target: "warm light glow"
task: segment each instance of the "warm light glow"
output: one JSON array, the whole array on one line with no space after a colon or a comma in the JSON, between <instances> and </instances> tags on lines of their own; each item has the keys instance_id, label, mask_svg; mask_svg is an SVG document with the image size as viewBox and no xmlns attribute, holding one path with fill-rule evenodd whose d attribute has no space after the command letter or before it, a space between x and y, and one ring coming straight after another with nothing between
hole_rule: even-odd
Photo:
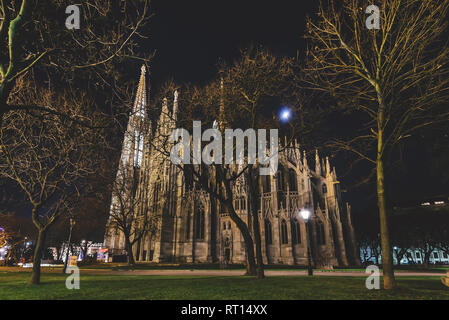
<instances>
[{"instance_id":1,"label":"warm light glow","mask_svg":"<svg viewBox=\"0 0 449 320\"><path fill-rule=\"evenodd\" d=\"M7 236L5 231L1 226L0 229L0 248L1 248L5 246L6 246L7 242Z\"/></svg>"},{"instance_id":2,"label":"warm light glow","mask_svg":"<svg viewBox=\"0 0 449 320\"><path fill-rule=\"evenodd\" d=\"M309 219L310 215L310 211L306 209L302 209L300 212L301 217L306 221Z\"/></svg>"}]
</instances>

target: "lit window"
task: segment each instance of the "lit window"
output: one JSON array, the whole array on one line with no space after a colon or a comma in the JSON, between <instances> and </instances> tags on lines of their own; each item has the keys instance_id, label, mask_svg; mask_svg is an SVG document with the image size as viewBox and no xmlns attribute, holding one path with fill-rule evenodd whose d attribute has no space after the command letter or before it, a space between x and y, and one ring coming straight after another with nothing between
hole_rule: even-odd
<instances>
[{"instance_id":1,"label":"lit window","mask_svg":"<svg viewBox=\"0 0 449 320\"><path fill-rule=\"evenodd\" d=\"M134 166L140 167L142 162L143 153L143 149L144 139L143 135L141 134L136 130L135 132L134 149Z\"/></svg>"}]
</instances>

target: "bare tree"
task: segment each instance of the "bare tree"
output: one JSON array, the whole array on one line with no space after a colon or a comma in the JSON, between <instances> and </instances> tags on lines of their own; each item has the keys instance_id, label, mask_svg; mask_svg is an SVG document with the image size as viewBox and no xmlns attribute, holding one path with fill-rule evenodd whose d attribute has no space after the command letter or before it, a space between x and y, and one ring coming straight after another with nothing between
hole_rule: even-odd
<instances>
[{"instance_id":1,"label":"bare tree","mask_svg":"<svg viewBox=\"0 0 449 320\"><path fill-rule=\"evenodd\" d=\"M246 275L256 275L256 267L254 251L254 244L248 224L239 216L234 207L233 189L237 180L241 177L246 170L246 165L242 168L234 165L217 164L215 161L212 165L196 164L187 164L179 163L174 166L189 180L193 187L193 193L202 190L209 194L212 200L217 201L226 211L241 233L243 238L247 256ZM178 118L163 108L162 112L167 112L166 118L171 120L171 126L156 130L154 138L150 142L151 148L170 161L170 155L173 144L169 139L172 132L177 126L188 129L192 129L193 121L201 119L202 126L211 128L215 126L223 133L225 126L224 114L219 112L223 104L223 88L221 80L216 80L203 87L189 86L184 87L180 96L179 103L183 111ZM171 81L161 89L160 97L155 99L155 104L158 105L164 101L166 94L178 88ZM194 159L193 148L190 148L190 158Z\"/></svg>"},{"instance_id":2,"label":"bare tree","mask_svg":"<svg viewBox=\"0 0 449 320\"><path fill-rule=\"evenodd\" d=\"M31 70L39 74L39 79L55 86L61 83L68 83L96 87L105 86L116 95L118 88L122 86L117 65L127 61L135 60L148 62L151 55L139 56L134 52L139 40L147 38L143 28L150 17L148 0L117 1L113 0L93 0L83 1L76 5L79 9L80 28L69 30L65 24L67 17L66 8L73 5L73 1L63 0L40 1L32 0L14 0L10 1L0 0L0 43L2 43L0 51L0 121L8 110L31 109L55 114L61 112L32 102L25 104L16 104L8 100L18 78Z\"/></svg>"},{"instance_id":3,"label":"bare tree","mask_svg":"<svg viewBox=\"0 0 449 320\"><path fill-rule=\"evenodd\" d=\"M88 119L83 111L85 107L90 104L89 99L81 94L72 92L56 93L36 88L32 82L22 81L18 84L21 93L14 96L15 101L24 105L31 101L48 105L50 111L54 110L58 114L67 114L69 117L59 117L52 112L46 113L32 111L10 111L4 115L6 120L1 128L0 135L0 176L15 182L23 194L30 209L32 221L38 232L33 261L33 270L30 284L40 284L40 263L48 230L62 215L71 213L83 194L89 191L89 178L94 172L101 153L102 144L101 135L98 131L77 125L69 118L76 117L94 125L98 119L90 113Z\"/></svg>"},{"instance_id":4,"label":"bare tree","mask_svg":"<svg viewBox=\"0 0 449 320\"><path fill-rule=\"evenodd\" d=\"M377 179L377 191L381 236L382 257L385 289L392 289L396 285L393 270L392 254L387 210L386 206L384 169L386 153L419 129L447 119L448 112L441 108L441 103L447 101L448 93L449 51L444 38L447 27L446 18L449 6L449 1L390 0L382 1L380 5L380 29L369 30L366 26L365 2L360 0L322 1L317 18L309 19L307 25L309 45L307 71L312 88L327 92L340 102L342 110L358 116L357 120L365 125L359 125L350 138L333 140L329 146L351 152L374 165Z\"/></svg>"},{"instance_id":5,"label":"bare tree","mask_svg":"<svg viewBox=\"0 0 449 320\"><path fill-rule=\"evenodd\" d=\"M135 263L133 249L134 244L138 243L144 236L154 236L157 230L160 216L155 214L149 215L148 207L152 199L144 197L142 193L138 192L139 173L137 168L133 168L120 167L117 173L117 176L112 186L112 202L110 214L107 224L107 228L108 232L113 232L119 230L123 233L125 241L125 246L128 257L128 264L132 267ZM152 203L156 206L159 203Z\"/></svg>"},{"instance_id":6,"label":"bare tree","mask_svg":"<svg viewBox=\"0 0 449 320\"><path fill-rule=\"evenodd\" d=\"M268 110L272 111L272 102L280 103L291 87L293 60L285 58L279 58L263 50L252 49L242 53L241 57L233 64L221 66L218 79L203 87L187 87L183 89L180 101L182 113L176 123L183 128L192 128L192 121L201 119L204 130L213 127L221 131L221 137L215 137L214 141L221 139L221 145L225 145L225 130L233 128L249 129L273 128L279 125L276 121L262 117L263 112ZM221 161L214 161L209 165L188 165L178 164L177 166L186 175L190 175L198 188L204 190L224 208L243 236L247 255L247 275L257 275L260 279L264 278L264 272L259 220L260 183L259 168L260 164L249 164L246 155L243 164L225 164L223 153ZM234 195L242 195L247 193L249 201L247 222L238 214L235 206ZM169 158L172 144L168 143L168 135L172 132L168 129L165 136L158 136L152 146ZM191 147L190 152L190 159L195 158ZM258 264L253 261L256 255ZM173 91L173 85L168 87ZM235 154L235 144L232 152Z\"/></svg>"},{"instance_id":7,"label":"bare tree","mask_svg":"<svg viewBox=\"0 0 449 320\"><path fill-rule=\"evenodd\" d=\"M224 102L224 119L227 125L231 127L250 128L255 130L279 127L279 123L262 115L273 108L273 103L279 103L286 102L288 95L292 93L293 77L293 60L288 58L279 58L265 50L257 49L251 49L242 52L241 57L229 66L223 65L220 72L223 78L223 89L222 98ZM259 165L248 164L245 174L248 189L250 218L252 219L253 234L255 243L257 266L257 277L260 279L264 278L264 272L259 217L260 197L261 193L260 186ZM289 132L290 138L294 138L294 133ZM296 110L296 105L291 107Z\"/></svg>"}]
</instances>

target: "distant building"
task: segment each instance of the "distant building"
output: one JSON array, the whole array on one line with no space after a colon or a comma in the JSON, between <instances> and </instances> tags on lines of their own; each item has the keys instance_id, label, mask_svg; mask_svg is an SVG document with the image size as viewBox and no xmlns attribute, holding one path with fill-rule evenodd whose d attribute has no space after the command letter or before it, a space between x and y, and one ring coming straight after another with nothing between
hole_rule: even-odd
<instances>
[{"instance_id":1,"label":"distant building","mask_svg":"<svg viewBox=\"0 0 449 320\"><path fill-rule=\"evenodd\" d=\"M430 213L441 212L441 214L449 214L449 197L441 196L422 201L417 205L409 206L404 208L396 207L392 210L397 214L406 218L407 214L417 213L422 214L422 219L426 219L426 214ZM401 257L400 264L408 265L409 264L421 264L425 263L425 251L421 248L411 245ZM371 247L368 245L360 245L360 256L362 264L382 263L381 249L380 246L376 248ZM449 254L437 247L431 251L428 248L429 260L428 258L430 264L449 264ZM394 264L398 264L399 252L403 249L395 245L393 248L393 260Z\"/></svg>"},{"instance_id":2,"label":"distant building","mask_svg":"<svg viewBox=\"0 0 449 320\"><path fill-rule=\"evenodd\" d=\"M422 251L415 249L407 249L407 251L404 255L400 261L400 265L419 264L424 264L424 259ZM379 246L376 251L369 247L365 248L360 248L360 254L361 262L364 264L375 264L376 262L375 252L380 253L381 251ZM436 248L431 254L429 259L431 264L449 264L449 255L445 252ZM393 263L398 265L398 256L397 252L400 248L395 247L393 250ZM377 261L380 265L382 262L382 258L381 254L378 254Z\"/></svg>"},{"instance_id":3,"label":"distant building","mask_svg":"<svg viewBox=\"0 0 449 320\"><path fill-rule=\"evenodd\" d=\"M9 246L7 245L0 248L0 261L6 260L5 259L9 249Z\"/></svg>"},{"instance_id":4,"label":"distant building","mask_svg":"<svg viewBox=\"0 0 449 320\"><path fill-rule=\"evenodd\" d=\"M54 260L57 260L59 255L61 261L65 262L67 254L68 247L67 242L64 242L60 248L52 247L48 247L53 253ZM87 257L96 257L99 251L104 248L103 243L95 243L92 241L88 241L87 246ZM69 256L74 255L78 256L78 261L83 260L83 251L81 246L71 244L69 252Z\"/></svg>"}]
</instances>

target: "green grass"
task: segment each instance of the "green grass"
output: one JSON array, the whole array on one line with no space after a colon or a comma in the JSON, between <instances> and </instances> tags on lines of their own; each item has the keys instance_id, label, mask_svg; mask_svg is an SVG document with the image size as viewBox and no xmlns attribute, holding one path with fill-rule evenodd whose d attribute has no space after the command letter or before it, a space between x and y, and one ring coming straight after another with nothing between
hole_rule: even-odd
<instances>
[{"instance_id":1,"label":"green grass","mask_svg":"<svg viewBox=\"0 0 449 320\"><path fill-rule=\"evenodd\" d=\"M191 300L214 299L237 299L280 299L284 300L293 299L449 299L449 289L443 286L438 277L398 277L398 288L392 291L376 290L366 290L364 277L334 277L330 276L312 277L269 277L263 280L247 277L144 276L106 275L81 275L80 290L68 290L65 286L66 275L51 273L42 274L42 284L38 286L27 285L31 274L27 272L0 272L0 300L11 299L148 299L156 300L169 299L186 299Z\"/></svg>"}]
</instances>

